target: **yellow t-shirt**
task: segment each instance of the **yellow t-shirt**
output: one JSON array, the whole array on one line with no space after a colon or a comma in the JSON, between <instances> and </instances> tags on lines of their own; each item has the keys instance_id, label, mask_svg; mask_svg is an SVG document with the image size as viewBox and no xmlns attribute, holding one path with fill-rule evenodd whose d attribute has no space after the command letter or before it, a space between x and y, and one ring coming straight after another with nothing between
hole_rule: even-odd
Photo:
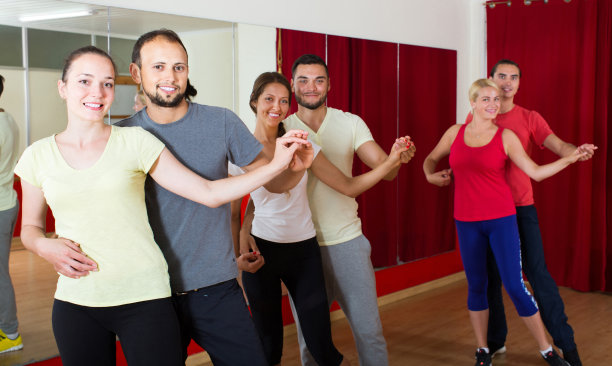
<instances>
[{"instance_id":1,"label":"yellow t-shirt","mask_svg":"<svg viewBox=\"0 0 612 366\"><path fill-rule=\"evenodd\" d=\"M359 116L328 107L326 115L320 128L316 133L298 118L296 114L289 116L284 122L288 129L301 129L309 132L309 139L320 146L326 157L347 176L352 176L353 157L356 151L363 143L374 140L370 131L365 123ZM357 214L358 205L355 199L341 194L325 184L309 171L308 184L308 194L310 206L319 244L323 246L327 246L346 242L361 235L361 222Z\"/></svg>"},{"instance_id":2,"label":"yellow t-shirt","mask_svg":"<svg viewBox=\"0 0 612 366\"><path fill-rule=\"evenodd\" d=\"M151 134L138 127L112 127L111 134L103 153L94 165L86 169L76 170L69 166L63 158L53 136L38 141L25 150L14 171L25 181L42 189L46 200L54 213L57 234L80 244L83 251L98 264L99 270L79 279L73 279L60 275L55 295L56 299L80 305L94 307L114 306L170 296L169 278L164 257L154 240L152 231L149 225L145 203L144 184L147 173L164 148L164 144Z\"/></svg>"},{"instance_id":3,"label":"yellow t-shirt","mask_svg":"<svg viewBox=\"0 0 612 366\"><path fill-rule=\"evenodd\" d=\"M18 127L11 115L5 112L0 112L0 212L14 208L17 202L17 195L13 188L13 181L14 175L13 170L17 161L18 156L19 136L19 132Z\"/></svg>"}]
</instances>

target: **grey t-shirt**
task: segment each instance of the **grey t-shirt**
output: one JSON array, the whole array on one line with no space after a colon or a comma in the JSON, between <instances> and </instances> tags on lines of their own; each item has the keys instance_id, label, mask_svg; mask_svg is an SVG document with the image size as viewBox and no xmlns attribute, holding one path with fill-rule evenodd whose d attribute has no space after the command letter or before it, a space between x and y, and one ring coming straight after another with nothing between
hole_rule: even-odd
<instances>
[{"instance_id":1,"label":"grey t-shirt","mask_svg":"<svg viewBox=\"0 0 612 366\"><path fill-rule=\"evenodd\" d=\"M233 248L230 221L230 205L226 204L217 208L210 208L183 198L166 190L148 177L145 184L146 202L149 219L156 241L162 250L168 263L172 292L186 291L209 286L235 278L238 273ZM228 177L228 160L239 167L250 164L263 148L239 118L228 109L190 103L187 114L180 120L167 124L157 124L148 117L145 109L118 123L119 126L140 126L158 137L183 165L207 179L215 180Z\"/></svg>"}]
</instances>

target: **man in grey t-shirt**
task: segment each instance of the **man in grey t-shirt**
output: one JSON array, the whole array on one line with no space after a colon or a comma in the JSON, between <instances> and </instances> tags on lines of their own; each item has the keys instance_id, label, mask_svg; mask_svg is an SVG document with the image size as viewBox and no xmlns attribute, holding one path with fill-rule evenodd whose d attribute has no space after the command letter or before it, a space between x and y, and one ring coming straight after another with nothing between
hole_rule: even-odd
<instances>
[{"instance_id":1,"label":"man in grey t-shirt","mask_svg":"<svg viewBox=\"0 0 612 366\"><path fill-rule=\"evenodd\" d=\"M151 179L147 179L145 187L147 210L156 241L162 250L168 263L174 302L181 326L185 359L187 355L187 346L192 339L207 351L215 365L267 365L260 340L251 319L241 290L236 280L238 273L230 227L230 211L229 204L216 208L210 208L182 198L164 189ZM238 117L228 109L187 102L197 92L188 82L187 52L179 37L172 31L163 29L143 34L135 44L130 69L133 78L142 88L147 99L146 108L127 119L120 122L119 126L140 126L157 136L175 156L189 169L210 180L226 178L228 161L249 171L265 163L260 153L262 147ZM253 272L263 265L263 258L250 253L238 257L238 268ZM265 186L270 189L284 191L299 174L288 173L276 180L278 186Z\"/></svg>"}]
</instances>

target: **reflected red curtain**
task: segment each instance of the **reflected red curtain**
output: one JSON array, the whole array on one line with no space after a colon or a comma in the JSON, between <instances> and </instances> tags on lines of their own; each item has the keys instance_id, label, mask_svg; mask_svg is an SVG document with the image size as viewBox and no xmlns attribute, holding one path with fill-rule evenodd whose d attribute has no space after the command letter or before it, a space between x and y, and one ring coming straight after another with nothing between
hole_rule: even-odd
<instances>
[{"instance_id":1,"label":"reflected red curtain","mask_svg":"<svg viewBox=\"0 0 612 366\"><path fill-rule=\"evenodd\" d=\"M400 170L398 181L401 188L399 198L400 205L398 217L404 218L399 228L399 239L406 244L398 246L400 259L406 262L430 256L455 249L455 227L453 217L453 208L452 187L440 188L430 184L426 181L422 168L424 160L443 134L456 120L456 91L457 55L456 51L405 45L401 45L399 61L400 66L399 109L399 130L408 132L414 140L417 148L417 153L411 162ZM438 169L448 168L448 159L438 165Z\"/></svg>"},{"instance_id":2,"label":"reflected red curtain","mask_svg":"<svg viewBox=\"0 0 612 366\"><path fill-rule=\"evenodd\" d=\"M610 162L612 157L608 143L611 133L608 129L612 120L609 109L612 102L610 63L612 55L612 1L607 0L551 1L547 4L536 2L529 6L514 1L511 7L499 6L487 10L488 69L498 60L505 57L517 61L522 70L520 90L515 100L517 104L540 112L561 139L576 144L593 141L599 148L593 160L573 165L556 176L534 185L535 197L549 270L559 284L585 291L594 290L612 290L612 248L611 233L608 228L612 227ZM534 160L540 163L551 162L556 156L547 150L535 152Z\"/></svg>"},{"instance_id":3,"label":"reflected red curtain","mask_svg":"<svg viewBox=\"0 0 612 366\"><path fill-rule=\"evenodd\" d=\"M372 244L372 262L375 267L395 265L400 261L410 261L452 250L455 246L450 190L433 190L424 179L421 166L427 150L425 143L434 135L436 140L455 119L455 108L456 52L429 48L403 45L399 74L400 80L398 88L398 44L342 37L294 31L283 30L279 32L284 75L291 77L290 69L294 59L305 53L315 53L325 59L327 46L327 63L329 68L331 89L328 98L327 106L357 114L367 123L376 141L388 152L397 136L408 134L413 136L417 146L423 146L420 154L407 166L401 169L398 178L390 182L384 180L358 198L359 210L364 232ZM368 167L355 158L354 175L369 171ZM423 101L424 94L435 96ZM444 108L440 108L440 100L445 100ZM297 109L295 102L292 111Z\"/></svg>"},{"instance_id":4,"label":"reflected red curtain","mask_svg":"<svg viewBox=\"0 0 612 366\"><path fill-rule=\"evenodd\" d=\"M393 43L372 41L360 39L348 39L351 45L348 53L333 62L350 69L349 84L345 86L350 96L347 111L360 116L367 124L376 142L388 153L398 135L397 112L397 45ZM384 181L379 183L357 198L363 232L371 243L372 249L371 259L375 267L387 266L397 264L398 248L398 180ZM352 175L358 175L371 170L355 156ZM346 37L330 37L329 50L333 47L333 39Z\"/></svg>"}]
</instances>

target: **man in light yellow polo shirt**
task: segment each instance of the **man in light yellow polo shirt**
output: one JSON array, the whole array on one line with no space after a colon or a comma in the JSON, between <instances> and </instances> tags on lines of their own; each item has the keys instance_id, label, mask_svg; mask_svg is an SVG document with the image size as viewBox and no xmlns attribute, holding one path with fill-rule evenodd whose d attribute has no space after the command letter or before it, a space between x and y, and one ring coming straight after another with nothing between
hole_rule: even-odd
<instances>
[{"instance_id":1,"label":"man in light yellow polo shirt","mask_svg":"<svg viewBox=\"0 0 612 366\"><path fill-rule=\"evenodd\" d=\"M18 158L19 134L18 128L12 116L0 107L0 353L18 350L23 348L22 339L18 332L18 322L16 312L15 296L9 272L9 258L11 242L19 208L17 195L13 188L14 168ZM4 79L0 74L0 97L4 89Z\"/></svg>"},{"instance_id":2,"label":"man in light yellow polo shirt","mask_svg":"<svg viewBox=\"0 0 612 366\"><path fill-rule=\"evenodd\" d=\"M375 277L370 258L371 246L361 231L361 221L357 215L357 204L355 199L337 192L309 173L308 182L309 201L321 251L329 305L336 300L349 320L359 355L359 364L363 366L388 366L388 357L377 305ZM284 121L288 129L300 128L309 132L309 139L321 147L327 158L347 176L351 176L354 155L371 168L378 167L388 156L374 140L365 122L354 114L327 107L325 103L330 86L327 65L318 55L303 55L294 62L292 69L292 86L299 110ZM297 323L302 361L305 366L316 365L306 346ZM408 163L415 152L414 146L402 154L402 163ZM398 173L399 167L386 175L385 180L393 180Z\"/></svg>"}]
</instances>

